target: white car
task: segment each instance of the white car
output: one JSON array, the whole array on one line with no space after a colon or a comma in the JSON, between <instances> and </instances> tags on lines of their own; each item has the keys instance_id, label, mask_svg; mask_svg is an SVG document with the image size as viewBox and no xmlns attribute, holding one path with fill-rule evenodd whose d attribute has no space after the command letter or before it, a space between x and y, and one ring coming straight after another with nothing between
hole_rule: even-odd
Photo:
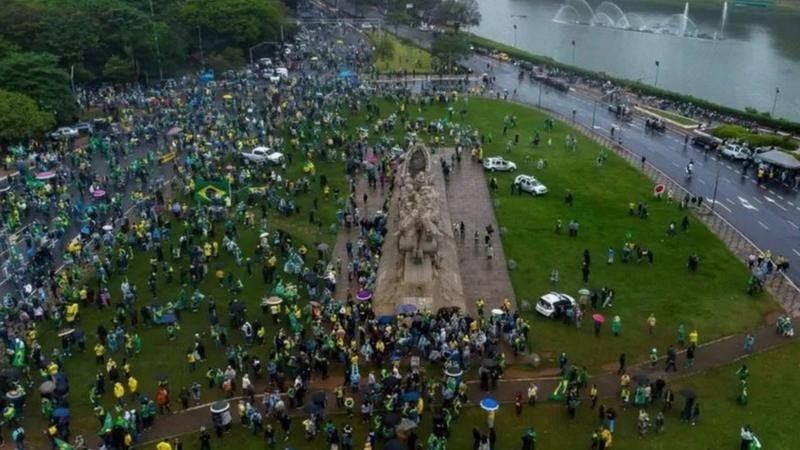
<instances>
[{"instance_id":1,"label":"white car","mask_svg":"<svg viewBox=\"0 0 800 450\"><path fill-rule=\"evenodd\" d=\"M369 23L362 23L361 25L361 29L366 30L372 30L373 28L373 26Z\"/></svg>"},{"instance_id":2,"label":"white car","mask_svg":"<svg viewBox=\"0 0 800 450\"><path fill-rule=\"evenodd\" d=\"M518 175L514 181L514 185L521 191L527 192L533 195L543 195L548 193L548 188L540 182L534 177L530 175Z\"/></svg>"},{"instance_id":3,"label":"white car","mask_svg":"<svg viewBox=\"0 0 800 450\"><path fill-rule=\"evenodd\" d=\"M575 299L567 294L554 292L550 292L540 297L535 307L537 312L548 318L555 318L562 314L568 309L574 308L577 305Z\"/></svg>"},{"instance_id":4,"label":"white car","mask_svg":"<svg viewBox=\"0 0 800 450\"><path fill-rule=\"evenodd\" d=\"M488 157L483 159L483 167L487 170L494 172L495 171L513 171L517 168L515 163L511 161L506 160L501 157Z\"/></svg>"},{"instance_id":5,"label":"white car","mask_svg":"<svg viewBox=\"0 0 800 450\"><path fill-rule=\"evenodd\" d=\"M750 152L746 148L736 144L728 143L723 147L721 151L722 155L736 160L744 160L750 158Z\"/></svg>"},{"instance_id":6,"label":"white car","mask_svg":"<svg viewBox=\"0 0 800 450\"><path fill-rule=\"evenodd\" d=\"M79 136L79 131L74 128L68 127L60 127L55 131L51 133L51 138L57 139L66 137L70 138Z\"/></svg>"},{"instance_id":7,"label":"white car","mask_svg":"<svg viewBox=\"0 0 800 450\"><path fill-rule=\"evenodd\" d=\"M284 155L267 147L260 146L248 151L241 152L246 163L251 163L260 164L269 163L277 165L282 164L284 160Z\"/></svg>"}]
</instances>

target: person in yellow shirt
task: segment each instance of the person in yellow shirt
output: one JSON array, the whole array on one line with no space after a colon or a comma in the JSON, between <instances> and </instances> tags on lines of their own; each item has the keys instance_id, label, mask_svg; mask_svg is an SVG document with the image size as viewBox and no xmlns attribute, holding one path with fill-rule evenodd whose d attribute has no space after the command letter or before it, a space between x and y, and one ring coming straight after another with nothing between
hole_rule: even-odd
<instances>
[{"instance_id":1,"label":"person in yellow shirt","mask_svg":"<svg viewBox=\"0 0 800 450\"><path fill-rule=\"evenodd\" d=\"M135 400L138 398L138 381L135 377L131 376L132 377L129 377L127 382L128 386L128 389Z\"/></svg>"},{"instance_id":2,"label":"person in yellow shirt","mask_svg":"<svg viewBox=\"0 0 800 450\"><path fill-rule=\"evenodd\" d=\"M121 382L116 382L114 385L113 392L114 390L114 395L118 402L121 402L123 397L124 397L125 391L124 387Z\"/></svg>"},{"instance_id":3,"label":"person in yellow shirt","mask_svg":"<svg viewBox=\"0 0 800 450\"><path fill-rule=\"evenodd\" d=\"M690 344L692 344L696 347L698 346L699 340L699 334L697 330L693 329L689 334L689 340Z\"/></svg>"},{"instance_id":4,"label":"person in yellow shirt","mask_svg":"<svg viewBox=\"0 0 800 450\"><path fill-rule=\"evenodd\" d=\"M96 365L100 365L104 363L105 348L101 343L99 343L95 345L94 350L96 357Z\"/></svg>"},{"instance_id":5,"label":"person in yellow shirt","mask_svg":"<svg viewBox=\"0 0 800 450\"><path fill-rule=\"evenodd\" d=\"M161 440L156 446L156 450L172 450L172 447L170 443L165 440Z\"/></svg>"}]
</instances>

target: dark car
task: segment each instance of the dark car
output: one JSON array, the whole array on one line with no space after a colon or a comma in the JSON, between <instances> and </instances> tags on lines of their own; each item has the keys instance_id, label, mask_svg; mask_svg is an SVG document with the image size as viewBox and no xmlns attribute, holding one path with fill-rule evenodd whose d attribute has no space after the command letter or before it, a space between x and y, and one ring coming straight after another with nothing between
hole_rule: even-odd
<instances>
[{"instance_id":1,"label":"dark car","mask_svg":"<svg viewBox=\"0 0 800 450\"><path fill-rule=\"evenodd\" d=\"M696 136L691 139L691 142L693 146L706 150L710 150L712 151L718 148L719 144L714 138L707 136L699 135L701 136Z\"/></svg>"}]
</instances>

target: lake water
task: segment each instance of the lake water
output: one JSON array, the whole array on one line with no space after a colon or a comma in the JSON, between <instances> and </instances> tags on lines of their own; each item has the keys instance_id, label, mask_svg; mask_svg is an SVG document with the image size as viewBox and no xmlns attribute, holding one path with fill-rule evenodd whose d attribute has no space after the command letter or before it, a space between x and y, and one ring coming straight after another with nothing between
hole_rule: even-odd
<instances>
[{"instance_id":1,"label":"lake water","mask_svg":"<svg viewBox=\"0 0 800 450\"><path fill-rule=\"evenodd\" d=\"M658 86L737 108L753 107L761 111L771 111L777 87L780 91L775 108L775 116L800 121L800 11L729 6L723 39L717 40L640 32L577 24L571 19L561 23L553 21L563 4L562 0L479 0L482 17L481 25L472 29L476 34L510 45L515 45L515 33L513 25L517 25L516 44L519 48L582 67L652 84L656 82L656 60L660 63L658 69ZM670 22L679 26L684 8L625 1L614 2L633 22L650 24ZM698 32L709 37L720 34L722 7L693 7L690 3L688 16ZM581 9L581 0L569 0L576 10L564 9L559 17L570 19ZM587 3L596 10L601 2L596 0ZM614 10L605 4L599 11Z\"/></svg>"}]
</instances>

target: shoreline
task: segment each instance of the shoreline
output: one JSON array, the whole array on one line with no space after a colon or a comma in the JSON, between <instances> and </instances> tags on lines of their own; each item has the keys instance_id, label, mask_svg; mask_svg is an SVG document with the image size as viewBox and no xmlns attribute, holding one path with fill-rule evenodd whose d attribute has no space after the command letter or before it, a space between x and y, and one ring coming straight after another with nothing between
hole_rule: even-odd
<instances>
[{"instance_id":1,"label":"shoreline","mask_svg":"<svg viewBox=\"0 0 800 450\"><path fill-rule=\"evenodd\" d=\"M602 80L606 80L643 95L650 95L668 100L691 103L704 109L754 123L761 127L769 128L774 131L782 131L794 134L800 134L800 123L786 119L769 117L762 114L749 112L685 94L656 87L637 81L587 69L558 61L551 57L535 54L470 32L466 35L469 43L476 47L503 52L514 58L528 61L535 64L552 67L581 76ZM691 116L690 119L701 121L703 120Z\"/></svg>"}]
</instances>

